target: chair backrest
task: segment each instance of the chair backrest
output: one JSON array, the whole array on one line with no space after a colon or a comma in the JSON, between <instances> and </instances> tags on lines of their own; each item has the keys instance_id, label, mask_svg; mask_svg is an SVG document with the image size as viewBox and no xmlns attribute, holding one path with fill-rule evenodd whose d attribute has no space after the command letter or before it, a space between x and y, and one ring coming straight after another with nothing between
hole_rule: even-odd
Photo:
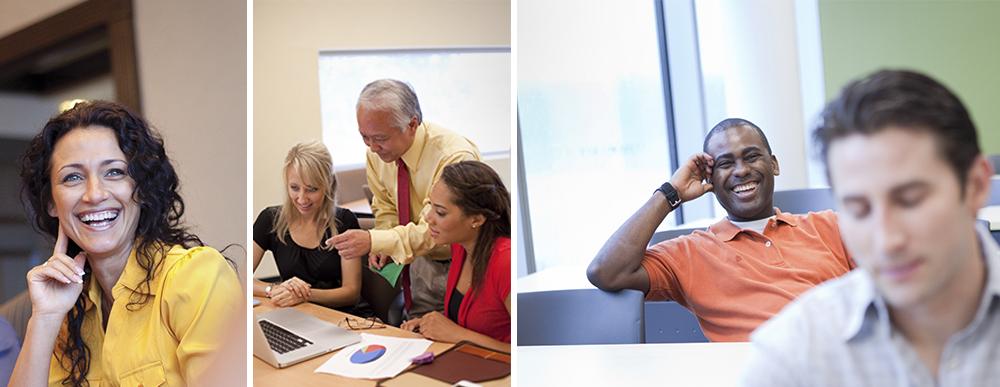
<instances>
[{"instance_id":1,"label":"chair backrest","mask_svg":"<svg viewBox=\"0 0 1000 387\"><path fill-rule=\"evenodd\" d=\"M401 307L394 308L394 300L400 292L400 290L391 286L387 280L377 273L363 266L362 274L361 297L371 306L375 313L382 321L395 326L399 326L401 322Z\"/></svg>"},{"instance_id":2,"label":"chair backrest","mask_svg":"<svg viewBox=\"0 0 1000 387\"><path fill-rule=\"evenodd\" d=\"M816 212L835 208L835 202L830 188L815 188L813 189L801 189L795 190L775 191L773 197L773 205L778 208L783 212L797 214L804 214L811 211Z\"/></svg>"},{"instance_id":3,"label":"chair backrest","mask_svg":"<svg viewBox=\"0 0 1000 387\"><path fill-rule=\"evenodd\" d=\"M338 202L345 203L363 199L366 197L362 187L367 184L366 170L363 165L355 168L339 170L335 172L337 180L337 191L336 193Z\"/></svg>"},{"instance_id":4,"label":"chair backrest","mask_svg":"<svg viewBox=\"0 0 1000 387\"><path fill-rule=\"evenodd\" d=\"M1000 175L1000 154L994 154L996 155L992 155L988 156L989 161L992 163L994 170L994 174L996 175Z\"/></svg>"},{"instance_id":5,"label":"chair backrest","mask_svg":"<svg viewBox=\"0 0 1000 387\"><path fill-rule=\"evenodd\" d=\"M630 344L643 343L643 294L636 290L625 290L613 293L595 289L565 290L517 293L517 345L614 344Z\"/></svg>"},{"instance_id":6,"label":"chair backrest","mask_svg":"<svg viewBox=\"0 0 1000 387\"><path fill-rule=\"evenodd\" d=\"M995 206L1000 205L1000 177L995 177L991 179L990 196L986 206Z\"/></svg>"},{"instance_id":7,"label":"chair backrest","mask_svg":"<svg viewBox=\"0 0 1000 387\"><path fill-rule=\"evenodd\" d=\"M703 333L696 317L689 311L678 303L670 301L647 301L645 305L645 338L647 343L678 343L705 342L709 341Z\"/></svg>"},{"instance_id":8,"label":"chair backrest","mask_svg":"<svg viewBox=\"0 0 1000 387\"><path fill-rule=\"evenodd\" d=\"M663 241L676 238L680 236L687 235L699 230L705 230L705 228L684 228L682 229L676 229L660 231L655 233L654 234L649 243L648 246L654 245Z\"/></svg>"},{"instance_id":9,"label":"chair backrest","mask_svg":"<svg viewBox=\"0 0 1000 387\"><path fill-rule=\"evenodd\" d=\"M32 307L28 291L24 290L16 296L3 303L0 307L0 318L4 319L13 327L18 339L23 342L27 327L28 321L32 313Z\"/></svg>"},{"instance_id":10,"label":"chair backrest","mask_svg":"<svg viewBox=\"0 0 1000 387\"><path fill-rule=\"evenodd\" d=\"M20 342L15 331L7 322L4 318L0 317L0 385L5 385L8 383L20 350Z\"/></svg>"},{"instance_id":11,"label":"chair backrest","mask_svg":"<svg viewBox=\"0 0 1000 387\"><path fill-rule=\"evenodd\" d=\"M647 301L644 305L644 333L646 342L651 343L707 342L709 341L704 335L696 317L684 307L672 301ZM655 233L650 242L650 246L663 241L689 234L705 228L687 228L662 231Z\"/></svg>"},{"instance_id":12,"label":"chair backrest","mask_svg":"<svg viewBox=\"0 0 1000 387\"><path fill-rule=\"evenodd\" d=\"M983 227L987 230L990 230L990 222L986 220L982 219L977 219L977 225ZM1000 230L992 231L991 229L990 233L994 240L999 244L1000 244Z\"/></svg>"}]
</instances>

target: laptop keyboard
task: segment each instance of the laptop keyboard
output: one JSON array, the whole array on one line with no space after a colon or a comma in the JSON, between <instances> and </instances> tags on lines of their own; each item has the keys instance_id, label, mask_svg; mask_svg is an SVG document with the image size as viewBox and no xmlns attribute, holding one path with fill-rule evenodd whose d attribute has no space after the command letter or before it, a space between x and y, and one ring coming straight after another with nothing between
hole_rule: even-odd
<instances>
[{"instance_id":1,"label":"laptop keyboard","mask_svg":"<svg viewBox=\"0 0 1000 387\"><path fill-rule=\"evenodd\" d=\"M280 354L283 354L304 347L313 343L277 325L265 320L260 320L259 324L272 350Z\"/></svg>"}]
</instances>

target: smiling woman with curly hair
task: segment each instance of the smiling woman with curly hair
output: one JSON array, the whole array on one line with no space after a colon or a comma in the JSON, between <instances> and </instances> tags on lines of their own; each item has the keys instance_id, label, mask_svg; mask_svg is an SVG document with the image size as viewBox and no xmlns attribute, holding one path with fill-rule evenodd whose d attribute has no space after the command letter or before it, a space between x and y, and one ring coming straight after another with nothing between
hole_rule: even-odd
<instances>
[{"instance_id":1,"label":"smiling woman with curly hair","mask_svg":"<svg viewBox=\"0 0 1000 387\"><path fill-rule=\"evenodd\" d=\"M184 211L177 174L166 155L162 139L143 119L116 103L99 101L80 103L50 120L31 142L21 162L22 196L37 229L56 240L52 257L26 274L32 308L23 348L10 381L13 386L68 385L185 385L210 363L210 354L218 348L223 322L235 313L242 313L242 292L237 275L220 253L189 232L180 222Z\"/></svg>"}]
</instances>

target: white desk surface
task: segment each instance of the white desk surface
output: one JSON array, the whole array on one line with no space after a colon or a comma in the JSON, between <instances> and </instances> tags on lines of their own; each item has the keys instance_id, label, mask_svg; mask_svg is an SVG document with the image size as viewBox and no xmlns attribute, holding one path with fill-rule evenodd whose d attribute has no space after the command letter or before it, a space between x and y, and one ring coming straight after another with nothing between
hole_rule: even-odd
<instances>
[{"instance_id":1,"label":"white desk surface","mask_svg":"<svg viewBox=\"0 0 1000 387\"><path fill-rule=\"evenodd\" d=\"M605 386L635 386L658 385L681 386L735 386L749 357L751 348L749 343L686 343L678 344L579 345L565 346L517 346L515 360L517 364L515 376L519 386L571 386L582 385Z\"/></svg>"},{"instance_id":2,"label":"white desk surface","mask_svg":"<svg viewBox=\"0 0 1000 387\"><path fill-rule=\"evenodd\" d=\"M990 231L1000 231L1000 205L995 206L990 206L982 208L979 212L977 217L980 219L987 220L990 224Z\"/></svg>"},{"instance_id":3,"label":"white desk surface","mask_svg":"<svg viewBox=\"0 0 1000 387\"><path fill-rule=\"evenodd\" d=\"M586 276L586 265L577 266L573 265L571 266L559 266L545 269L517 279L516 286L516 293L523 293L545 291L576 289L593 289L596 287L590 283Z\"/></svg>"}]
</instances>

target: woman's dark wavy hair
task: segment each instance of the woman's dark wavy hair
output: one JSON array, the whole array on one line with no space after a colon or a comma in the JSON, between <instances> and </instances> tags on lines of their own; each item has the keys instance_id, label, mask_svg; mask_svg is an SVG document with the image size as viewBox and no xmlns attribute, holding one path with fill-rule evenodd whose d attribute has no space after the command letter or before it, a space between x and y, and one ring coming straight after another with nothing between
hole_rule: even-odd
<instances>
[{"instance_id":1,"label":"woman's dark wavy hair","mask_svg":"<svg viewBox=\"0 0 1000 387\"><path fill-rule=\"evenodd\" d=\"M159 258L173 245L181 245L188 248L205 244L180 223L186 207L178 191L180 181L166 154L162 138L140 117L122 105L104 100L81 103L49 120L40 133L33 138L21 161L22 199L29 217L39 231L53 238L58 234L59 220L49 215L48 208L53 204L50 160L57 142L67 133L80 128L103 127L112 130L126 159L128 176L136 182L132 198L138 203L140 211L136 233L135 247L137 263L146 271L144 282L132 294L126 307L130 310L137 310L150 300L150 282L162 262ZM83 341L81 333L85 307L86 292L82 292L67 317L67 340L56 344L60 363L70 374L61 383L73 386L89 385L86 380L90 365L90 350ZM67 254L75 256L81 249L71 240ZM90 267L86 264L85 271L90 273Z\"/></svg>"},{"instance_id":2,"label":"woman's dark wavy hair","mask_svg":"<svg viewBox=\"0 0 1000 387\"><path fill-rule=\"evenodd\" d=\"M440 180L451 190L454 204L461 209L466 216L482 215L486 218L479 232L471 257L473 265L473 275L471 289L478 290L483 281L496 238L501 237L511 237L510 194L497 173L487 165L478 161L463 161L444 167Z\"/></svg>"}]
</instances>

